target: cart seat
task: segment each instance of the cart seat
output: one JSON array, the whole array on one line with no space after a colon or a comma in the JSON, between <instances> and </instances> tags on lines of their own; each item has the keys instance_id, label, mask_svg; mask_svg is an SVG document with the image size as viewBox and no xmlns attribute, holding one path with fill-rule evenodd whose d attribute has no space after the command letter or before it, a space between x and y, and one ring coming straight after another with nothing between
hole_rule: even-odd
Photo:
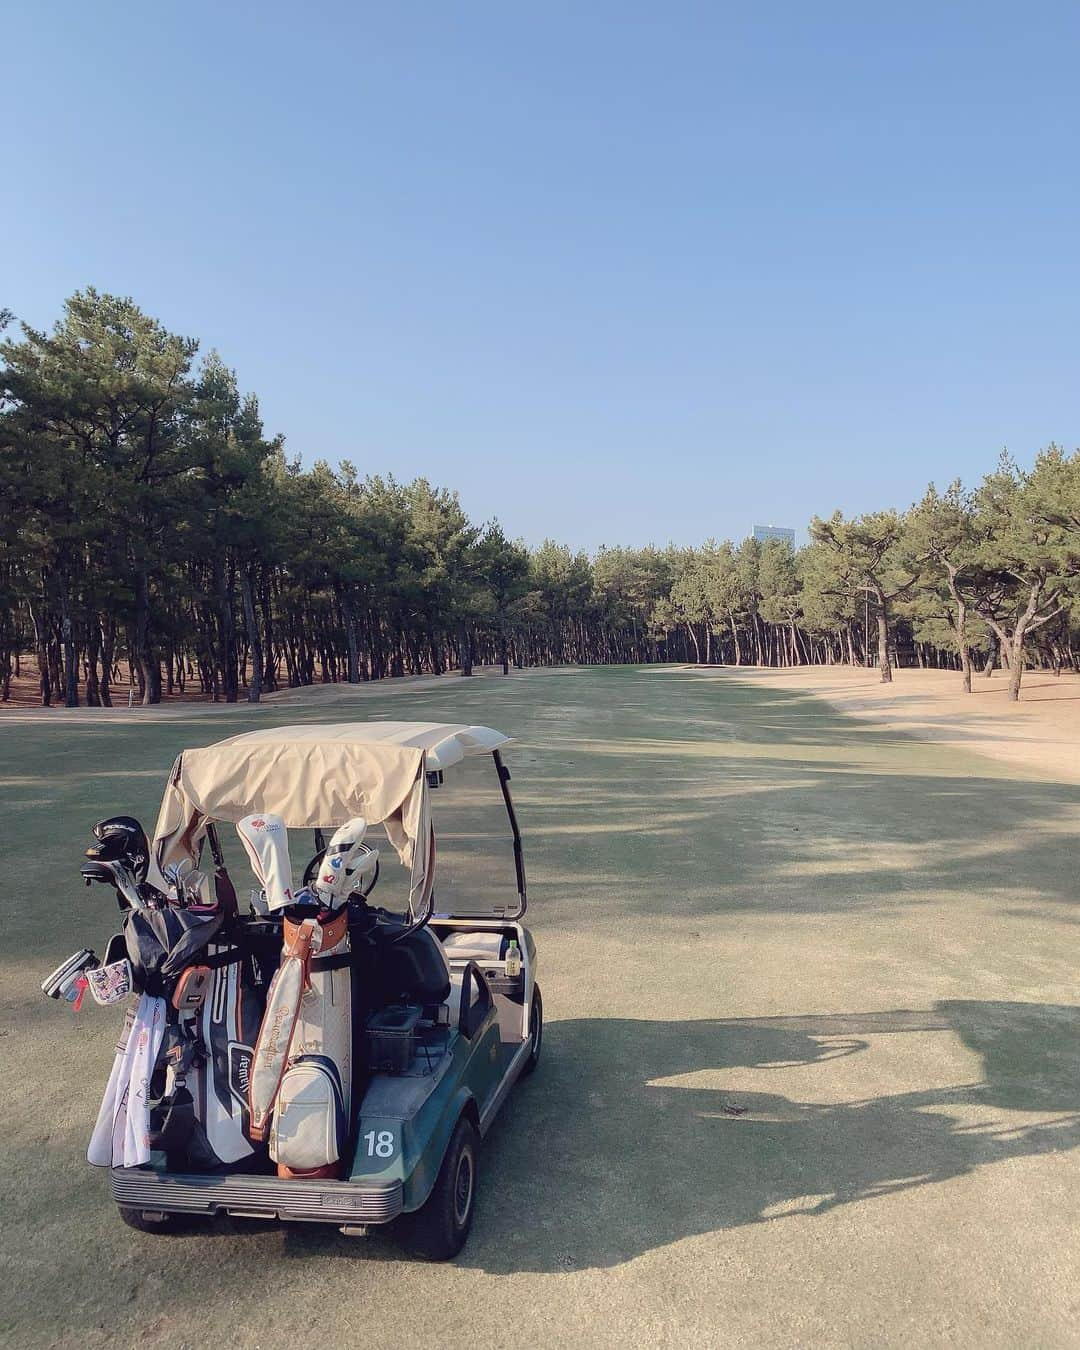
<instances>
[{"instance_id":1,"label":"cart seat","mask_svg":"<svg viewBox=\"0 0 1080 1350\"><path fill-rule=\"evenodd\" d=\"M388 942L380 947L378 954L377 976L383 1003L401 1001L419 1003L423 1005L438 1005L446 1001L451 991L449 966L442 945L428 929L423 928L396 942Z\"/></svg>"},{"instance_id":2,"label":"cart seat","mask_svg":"<svg viewBox=\"0 0 1080 1350\"><path fill-rule=\"evenodd\" d=\"M502 961L505 957L509 939L504 932L485 930L458 930L446 935L442 940L443 948L452 967L472 961L480 963Z\"/></svg>"}]
</instances>

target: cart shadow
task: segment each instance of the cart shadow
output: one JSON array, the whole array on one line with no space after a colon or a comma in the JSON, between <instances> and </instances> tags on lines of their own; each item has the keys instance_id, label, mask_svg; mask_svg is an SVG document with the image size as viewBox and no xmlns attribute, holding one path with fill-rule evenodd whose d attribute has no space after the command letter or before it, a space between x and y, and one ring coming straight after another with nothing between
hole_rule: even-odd
<instances>
[{"instance_id":1,"label":"cart shadow","mask_svg":"<svg viewBox=\"0 0 1080 1350\"><path fill-rule=\"evenodd\" d=\"M931 1012L896 1011L856 1015L677 1022L590 1019L550 1024L543 1063L534 1080L520 1088L485 1146L485 1173L475 1229L458 1263L493 1273L556 1272L614 1265L687 1237L801 1214L810 1215L957 1177L994 1162L1067 1150L1080 1145L1080 1007L1004 1002L943 1002ZM982 1059L979 1081L836 1104L662 1082L675 1076L737 1068L809 1068L868 1049L870 1035L948 1031Z\"/></svg>"}]
</instances>

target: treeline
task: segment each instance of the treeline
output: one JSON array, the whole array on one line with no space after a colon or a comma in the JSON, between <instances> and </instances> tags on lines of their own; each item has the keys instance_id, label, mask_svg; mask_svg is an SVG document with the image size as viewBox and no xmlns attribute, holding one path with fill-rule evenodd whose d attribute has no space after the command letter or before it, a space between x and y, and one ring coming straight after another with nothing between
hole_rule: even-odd
<instances>
[{"instance_id":1,"label":"treeline","mask_svg":"<svg viewBox=\"0 0 1080 1350\"><path fill-rule=\"evenodd\" d=\"M602 549L592 558L549 541L530 551L493 523L473 524L453 491L359 474L351 463L302 469L263 428L256 398L240 394L234 373L213 353L199 362L196 341L174 335L128 300L86 291L72 296L51 332L28 328L0 345L0 698L9 699L13 677L34 661L42 703L110 705L122 665L146 704L178 691L230 702L281 687L500 665L686 660L767 665L877 661L886 679L896 663L959 667L969 688L973 663L1007 666L1016 692L1025 662L1077 666L1074 614L1080 565L1080 458L1050 447L1026 473L1005 459L976 492L931 490L912 511L813 521L810 544L797 552L782 542L708 543L697 549Z\"/></svg>"},{"instance_id":2,"label":"treeline","mask_svg":"<svg viewBox=\"0 0 1080 1350\"><path fill-rule=\"evenodd\" d=\"M1080 611L1080 454L1052 445L1038 454L1031 470L1022 470L1005 455L974 492L955 482L942 494L931 484L922 499L905 512L882 510L847 520L839 513L810 521L811 544L797 552L780 542L708 545L688 553L669 594L653 614L661 632L681 622L699 659L753 664L878 663L883 681L891 680L894 665L956 666L962 673L962 688L970 693L976 664L988 675L999 665L1010 673L1010 697L1018 698L1024 666L1033 662L1059 672L1066 666L1080 671L1077 648Z\"/></svg>"}]
</instances>

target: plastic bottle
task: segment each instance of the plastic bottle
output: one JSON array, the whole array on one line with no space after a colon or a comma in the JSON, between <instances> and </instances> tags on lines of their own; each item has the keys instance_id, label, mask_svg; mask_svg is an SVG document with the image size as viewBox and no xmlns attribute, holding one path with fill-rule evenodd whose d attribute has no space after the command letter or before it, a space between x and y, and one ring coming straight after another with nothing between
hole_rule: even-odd
<instances>
[{"instance_id":1,"label":"plastic bottle","mask_svg":"<svg viewBox=\"0 0 1080 1350\"><path fill-rule=\"evenodd\" d=\"M505 960L505 971L508 978L515 978L521 973L521 956L516 939L511 938L509 942Z\"/></svg>"}]
</instances>

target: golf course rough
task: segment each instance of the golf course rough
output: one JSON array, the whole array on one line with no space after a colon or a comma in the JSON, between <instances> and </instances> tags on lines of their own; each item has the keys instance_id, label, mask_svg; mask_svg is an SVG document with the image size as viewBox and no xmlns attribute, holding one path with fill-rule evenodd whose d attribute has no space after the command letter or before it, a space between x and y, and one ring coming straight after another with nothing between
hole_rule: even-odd
<instances>
[{"instance_id":1,"label":"golf course rough","mask_svg":"<svg viewBox=\"0 0 1080 1350\"><path fill-rule=\"evenodd\" d=\"M817 699L671 667L548 671L349 694L257 709L181 706L120 718L63 714L0 726L4 857L2 1059L5 1140L2 1169L4 1291L0 1335L11 1346L269 1346L361 1340L367 1347L504 1345L1071 1346L1080 1342L1080 1011L1076 1006L1076 866L1080 789L844 717ZM388 1239L349 1240L328 1229L222 1221L181 1237L146 1238L123 1227L84 1151L113 1054L119 1015L89 1004L78 1017L39 994L39 980L81 944L101 950L118 917L106 888L82 889L77 868L93 820L122 811L152 827L167 771L177 751L257 726L374 717L483 723L517 736L506 754L523 831L547 1020L542 1066L515 1091L481 1150L477 1219L464 1253L449 1267L410 1263ZM448 866L461 887L471 834L469 804L447 831Z\"/></svg>"}]
</instances>

